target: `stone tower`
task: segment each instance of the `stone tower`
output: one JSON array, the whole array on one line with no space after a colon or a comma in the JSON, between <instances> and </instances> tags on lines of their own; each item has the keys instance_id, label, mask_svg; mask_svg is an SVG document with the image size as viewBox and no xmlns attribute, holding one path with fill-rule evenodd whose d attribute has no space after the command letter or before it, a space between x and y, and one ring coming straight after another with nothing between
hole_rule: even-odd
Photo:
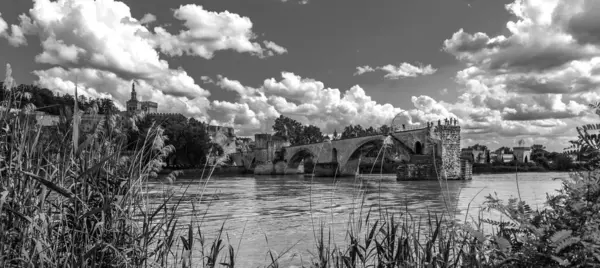
<instances>
[{"instance_id":1,"label":"stone tower","mask_svg":"<svg viewBox=\"0 0 600 268\"><path fill-rule=\"evenodd\" d=\"M137 94L135 90L135 83L132 83L131 99L126 102L127 110L130 113L134 113L140 110L141 108L141 104L137 99Z\"/></svg>"},{"instance_id":2,"label":"stone tower","mask_svg":"<svg viewBox=\"0 0 600 268\"><path fill-rule=\"evenodd\" d=\"M462 177L460 157L461 157L460 138L460 133L461 131L460 126L456 125L446 124L447 125L438 124L435 129L435 135L439 138L438 145L441 150L437 151L441 153L441 177L449 179L459 179Z\"/></svg>"},{"instance_id":3,"label":"stone tower","mask_svg":"<svg viewBox=\"0 0 600 268\"><path fill-rule=\"evenodd\" d=\"M135 90L135 83L132 83L131 99L132 100L138 101L137 100L137 94Z\"/></svg>"}]
</instances>

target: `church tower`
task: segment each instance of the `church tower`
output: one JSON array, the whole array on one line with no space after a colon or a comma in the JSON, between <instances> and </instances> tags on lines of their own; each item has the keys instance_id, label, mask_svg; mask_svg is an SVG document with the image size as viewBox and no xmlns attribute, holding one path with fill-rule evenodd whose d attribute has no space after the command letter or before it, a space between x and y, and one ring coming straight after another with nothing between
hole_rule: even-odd
<instances>
[{"instance_id":1,"label":"church tower","mask_svg":"<svg viewBox=\"0 0 600 268\"><path fill-rule=\"evenodd\" d=\"M127 104L127 111L131 113L133 113L140 110L141 106L137 99L137 94L135 90L135 83L136 82L132 83L131 99L127 101L126 106Z\"/></svg>"},{"instance_id":2,"label":"church tower","mask_svg":"<svg viewBox=\"0 0 600 268\"><path fill-rule=\"evenodd\" d=\"M135 83L132 83L131 99L132 100L138 101L137 100L137 94L135 90Z\"/></svg>"}]
</instances>

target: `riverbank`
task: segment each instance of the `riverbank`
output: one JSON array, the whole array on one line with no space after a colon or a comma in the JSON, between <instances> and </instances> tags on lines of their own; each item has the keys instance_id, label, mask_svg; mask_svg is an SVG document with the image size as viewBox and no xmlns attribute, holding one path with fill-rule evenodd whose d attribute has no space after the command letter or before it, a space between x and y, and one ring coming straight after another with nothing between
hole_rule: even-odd
<instances>
[{"instance_id":1,"label":"riverbank","mask_svg":"<svg viewBox=\"0 0 600 268\"><path fill-rule=\"evenodd\" d=\"M479 164L477 163L473 165L473 174L507 174L519 172L520 173L531 173L529 172L540 173L565 172L570 170L559 170L546 168L542 166L533 164L525 164L517 166L513 164Z\"/></svg>"}]
</instances>

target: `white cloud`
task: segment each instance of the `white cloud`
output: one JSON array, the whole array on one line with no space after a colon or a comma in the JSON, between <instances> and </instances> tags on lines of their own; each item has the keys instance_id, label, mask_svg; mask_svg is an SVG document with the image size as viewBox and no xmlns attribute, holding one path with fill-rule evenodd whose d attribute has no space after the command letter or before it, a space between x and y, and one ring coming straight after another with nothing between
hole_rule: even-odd
<instances>
[{"instance_id":1,"label":"white cloud","mask_svg":"<svg viewBox=\"0 0 600 268\"><path fill-rule=\"evenodd\" d=\"M266 48L263 48L259 43L254 41L255 35L252 30L253 24L250 19L228 11L220 12L213 12L205 10L202 6L190 4L179 7L174 12L174 17L182 21L187 30L182 31L175 36L162 27L154 27L155 35L149 34L155 45L159 47L163 53L172 56L190 55L202 57L208 59L213 58L215 51L226 50L234 50L241 53L245 52L253 54L261 57L285 53L286 49L270 41L265 42Z\"/></svg>"},{"instance_id":2,"label":"white cloud","mask_svg":"<svg viewBox=\"0 0 600 268\"><path fill-rule=\"evenodd\" d=\"M140 21L140 24L148 24L156 21L157 20L156 16L150 13L148 13L144 15Z\"/></svg>"},{"instance_id":3,"label":"white cloud","mask_svg":"<svg viewBox=\"0 0 600 268\"><path fill-rule=\"evenodd\" d=\"M273 56L275 54L284 54L288 52L286 48L282 47L271 41L265 41L263 42L266 48L269 49L267 53L269 53L269 56Z\"/></svg>"},{"instance_id":4,"label":"white cloud","mask_svg":"<svg viewBox=\"0 0 600 268\"><path fill-rule=\"evenodd\" d=\"M11 45L17 47L22 45L27 44L24 34L21 28L17 25L12 25L11 24L10 29L7 22L2 18L2 14L0 12L0 37L2 37L6 38ZM11 34L9 34L9 28L10 30Z\"/></svg>"},{"instance_id":5,"label":"white cloud","mask_svg":"<svg viewBox=\"0 0 600 268\"><path fill-rule=\"evenodd\" d=\"M219 77L217 84L222 88L236 92L238 96L236 102L213 101L210 113L214 123L230 125L240 129L240 135L247 135L261 131L270 131L274 119L281 115L291 117L305 124L313 124L330 133L335 129L339 131L349 124L359 124L365 126L377 126L390 123L397 114L402 114L408 124L414 124L437 120L441 118L454 116L444 106L427 96L413 97L415 108L411 110L404 110L389 104L382 104L372 100L360 86L354 86L343 92L338 89L326 87L322 82L313 79L303 78L293 73L283 72L279 80L274 78L266 79L260 87L254 87L244 86L241 82L223 77ZM226 107L231 108L235 113L224 113Z\"/></svg>"},{"instance_id":6,"label":"white cloud","mask_svg":"<svg viewBox=\"0 0 600 268\"><path fill-rule=\"evenodd\" d=\"M366 65L364 66L360 66L356 67L357 70L354 74L354 76L359 75L361 75L368 72L373 72L377 69L375 69L370 66Z\"/></svg>"},{"instance_id":7,"label":"white cloud","mask_svg":"<svg viewBox=\"0 0 600 268\"><path fill-rule=\"evenodd\" d=\"M111 98L122 110L125 106L125 102L130 99L132 81L122 79L113 73L96 69L80 68L74 68L67 70L60 67L55 67L50 69L41 71L36 71L33 73L39 77L38 84L44 87L53 89L62 94L73 94L75 85L73 81L78 81L78 90L79 94L89 97L98 98ZM207 120L206 113L206 109L210 104L206 97L201 96L193 99L166 94L162 91L158 89L164 81L148 80L137 80L136 91L138 94L138 100L149 100L157 102L159 106L159 112L168 113L180 113L189 117L194 117L201 120Z\"/></svg>"},{"instance_id":8,"label":"white cloud","mask_svg":"<svg viewBox=\"0 0 600 268\"><path fill-rule=\"evenodd\" d=\"M383 66L373 68L367 65L365 66L360 66L356 68L357 70L354 75L361 75L368 72L373 72L377 70L383 71L387 73L384 77L388 79L397 79L407 77L414 77L422 75L429 75L433 74L438 70L429 65L426 66L421 64L417 66L404 62L397 66L395 66L390 64Z\"/></svg>"},{"instance_id":9,"label":"white cloud","mask_svg":"<svg viewBox=\"0 0 600 268\"><path fill-rule=\"evenodd\" d=\"M90 0L35 0L28 14L19 16L20 24L9 26L0 16L0 35L6 38L14 45L25 45L25 35L31 35L40 37L42 52L34 58L39 63L43 63L57 66L46 70L38 70L34 72L39 78L37 82L42 85L63 92L70 92L77 77L85 95L111 97L122 107L129 96L129 86L132 80L137 80L143 89L140 96L159 102L159 112L178 112L199 118L207 118L206 111L210 104L208 100L209 92L199 86L193 78L183 69L170 67L157 48L171 56L183 53L210 58L219 50L232 50L251 53L261 57L285 53L285 48L266 40L264 49L255 39L250 19L230 12L217 13L204 10L201 6L191 5L182 6L175 10L174 16L183 22L186 29L173 36L161 27L150 30L146 25L156 20L156 16L147 13L139 20L133 17L129 7L125 3L113 0L94 1ZM203 78L203 82L211 82ZM161 42L168 36L167 41Z\"/></svg>"},{"instance_id":10,"label":"white cloud","mask_svg":"<svg viewBox=\"0 0 600 268\"><path fill-rule=\"evenodd\" d=\"M287 0L282 0L280 1L284 3L289 2L295 2L299 4L304 5L309 3L309 0L297 0L293 1Z\"/></svg>"},{"instance_id":11,"label":"white cloud","mask_svg":"<svg viewBox=\"0 0 600 268\"><path fill-rule=\"evenodd\" d=\"M515 15L516 19L507 23L507 35L491 36L485 33L466 33L462 28L444 42L444 50L453 55L468 67L457 73L456 80L463 88L458 102L448 105L452 111L460 115L464 120L466 135L475 141L505 139L511 135L537 136L539 140L550 137L557 142L553 146L564 146L569 137L573 138L575 126L591 122L595 117L587 106L588 102L599 99L597 93L600 86L600 43L594 36L600 33L596 13L600 7L597 1L577 0L573 1L561 0L540 1L532 0L517 0L506 6L508 11Z\"/></svg>"},{"instance_id":12,"label":"white cloud","mask_svg":"<svg viewBox=\"0 0 600 268\"><path fill-rule=\"evenodd\" d=\"M0 12L0 35L5 33L8 28L8 25L4 19L2 17Z\"/></svg>"}]
</instances>

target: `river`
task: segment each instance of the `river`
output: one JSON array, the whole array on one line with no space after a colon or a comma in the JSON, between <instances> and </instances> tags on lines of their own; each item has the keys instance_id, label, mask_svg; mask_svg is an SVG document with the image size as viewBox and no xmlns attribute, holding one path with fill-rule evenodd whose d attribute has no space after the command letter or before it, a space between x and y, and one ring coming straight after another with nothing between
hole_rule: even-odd
<instances>
[{"instance_id":1,"label":"river","mask_svg":"<svg viewBox=\"0 0 600 268\"><path fill-rule=\"evenodd\" d=\"M399 182L392 179L381 179L357 180L351 177L337 178L314 178L299 176L216 176L207 181L181 179L171 184L152 182L148 190L154 203L160 202L160 194L166 191L173 193L175 197L171 203L181 201L177 213L182 224L195 220L195 225L199 222L207 237L212 237L223 224L231 245L237 250L239 267L264 267L267 263L269 249L280 254L287 252L281 259L282 268L308 262L312 254L307 251L315 249L313 230L322 223L332 230L335 240L339 243L343 241L350 214L354 211L383 208L393 213L409 212L413 217L426 216L428 212L441 214L448 211L458 220L476 216L487 195L494 194L505 200L518 195L515 174L494 174L490 175L475 175L471 181L449 181L447 185L442 185L437 181L407 181ZM561 181L552 178L567 178L568 173L519 173L520 197L534 208L543 206L547 193L552 193L561 186Z\"/></svg>"}]
</instances>

